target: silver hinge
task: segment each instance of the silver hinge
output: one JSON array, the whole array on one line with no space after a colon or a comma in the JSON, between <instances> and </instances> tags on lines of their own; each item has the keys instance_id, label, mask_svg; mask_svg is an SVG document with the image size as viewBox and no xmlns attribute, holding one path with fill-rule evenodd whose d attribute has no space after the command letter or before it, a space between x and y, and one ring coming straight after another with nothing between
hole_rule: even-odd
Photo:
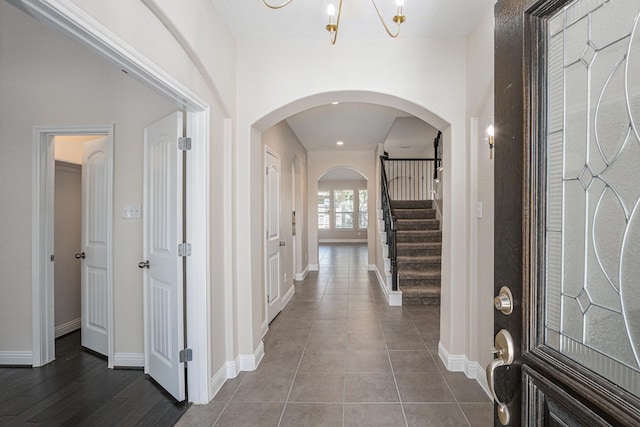
<instances>
[{"instance_id":1,"label":"silver hinge","mask_svg":"<svg viewBox=\"0 0 640 427\"><path fill-rule=\"evenodd\" d=\"M192 144L191 137L179 137L178 140L178 149L180 150L187 151L191 150Z\"/></svg>"},{"instance_id":2,"label":"silver hinge","mask_svg":"<svg viewBox=\"0 0 640 427\"><path fill-rule=\"evenodd\" d=\"M180 363L189 362L193 360L193 358L192 349L186 348L188 349L184 349L179 352L179 361Z\"/></svg>"},{"instance_id":3,"label":"silver hinge","mask_svg":"<svg viewBox=\"0 0 640 427\"><path fill-rule=\"evenodd\" d=\"M268 175L269 169L268 167L264 168L266 169L266 175Z\"/></svg>"},{"instance_id":4,"label":"silver hinge","mask_svg":"<svg viewBox=\"0 0 640 427\"><path fill-rule=\"evenodd\" d=\"M182 243L178 245L178 256L182 257L191 256L191 244L189 243Z\"/></svg>"}]
</instances>

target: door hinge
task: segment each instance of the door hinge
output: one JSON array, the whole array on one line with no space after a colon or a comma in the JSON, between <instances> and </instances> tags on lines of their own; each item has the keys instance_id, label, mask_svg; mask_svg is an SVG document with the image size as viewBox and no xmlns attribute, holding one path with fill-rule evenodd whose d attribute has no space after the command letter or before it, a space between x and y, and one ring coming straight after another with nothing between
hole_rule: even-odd
<instances>
[{"instance_id":1,"label":"door hinge","mask_svg":"<svg viewBox=\"0 0 640 427\"><path fill-rule=\"evenodd\" d=\"M192 144L192 142L191 137L179 137L178 140L178 149L180 150L187 151L191 150Z\"/></svg>"},{"instance_id":2,"label":"door hinge","mask_svg":"<svg viewBox=\"0 0 640 427\"><path fill-rule=\"evenodd\" d=\"M180 363L189 362L193 360L193 358L192 349L186 348L188 349L184 349L179 352L179 361Z\"/></svg>"},{"instance_id":3,"label":"door hinge","mask_svg":"<svg viewBox=\"0 0 640 427\"><path fill-rule=\"evenodd\" d=\"M270 301L270 295L267 295L267 302L269 305Z\"/></svg>"},{"instance_id":4,"label":"door hinge","mask_svg":"<svg viewBox=\"0 0 640 427\"><path fill-rule=\"evenodd\" d=\"M266 169L266 175L268 175L269 169L268 167L264 168Z\"/></svg>"},{"instance_id":5,"label":"door hinge","mask_svg":"<svg viewBox=\"0 0 640 427\"><path fill-rule=\"evenodd\" d=\"M191 256L191 244L189 243L182 243L178 245L178 256L182 257Z\"/></svg>"}]
</instances>

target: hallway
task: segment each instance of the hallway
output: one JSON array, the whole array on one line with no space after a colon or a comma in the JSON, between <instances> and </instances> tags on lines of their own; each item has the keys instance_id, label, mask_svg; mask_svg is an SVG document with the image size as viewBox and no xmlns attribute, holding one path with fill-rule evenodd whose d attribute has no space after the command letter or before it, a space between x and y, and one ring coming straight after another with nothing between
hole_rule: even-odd
<instances>
[{"instance_id":1,"label":"hallway","mask_svg":"<svg viewBox=\"0 0 640 427\"><path fill-rule=\"evenodd\" d=\"M439 306L388 307L380 291L375 274L367 271L367 246L359 244L333 244L320 246L320 271L309 274L306 280L296 283L295 297L272 323L265 339L265 357L255 372L242 372L236 379L230 379L208 405L191 407L176 425L182 426L442 426L493 426L493 405L481 387L463 374L446 371L437 354L439 331Z\"/></svg>"}]
</instances>

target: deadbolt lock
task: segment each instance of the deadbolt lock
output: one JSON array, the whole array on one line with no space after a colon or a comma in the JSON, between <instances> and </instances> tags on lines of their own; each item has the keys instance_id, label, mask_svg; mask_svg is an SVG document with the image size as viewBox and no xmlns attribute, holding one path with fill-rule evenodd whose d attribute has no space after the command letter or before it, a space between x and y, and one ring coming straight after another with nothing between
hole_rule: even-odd
<instances>
[{"instance_id":1,"label":"deadbolt lock","mask_svg":"<svg viewBox=\"0 0 640 427\"><path fill-rule=\"evenodd\" d=\"M511 292L509 288L504 285L500 290L498 295L494 299L494 305L495 309L501 312L506 315L512 314L513 310L513 297Z\"/></svg>"}]
</instances>

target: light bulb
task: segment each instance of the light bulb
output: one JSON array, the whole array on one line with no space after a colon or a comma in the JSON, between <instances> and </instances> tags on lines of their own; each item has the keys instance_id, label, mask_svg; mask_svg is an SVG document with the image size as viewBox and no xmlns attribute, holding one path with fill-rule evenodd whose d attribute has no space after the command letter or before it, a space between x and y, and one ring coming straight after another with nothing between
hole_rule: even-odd
<instances>
[{"instance_id":1,"label":"light bulb","mask_svg":"<svg viewBox=\"0 0 640 427\"><path fill-rule=\"evenodd\" d=\"M494 127L491 123L487 128L486 131L488 136L493 137L494 135Z\"/></svg>"},{"instance_id":2,"label":"light bulb","mask_svg":"<svg viewBox=\"0 0 640 427\"><path fill-rule=\"evenodd\" d=\"M404 0L396 0L396 3L398 7L403 7L404 3Z\"/></svg>"},{"instance_id":3,"label":"light bulb","mask_svg":"<svg viewBox=\"0 0 640 427\"><path fill-rule=\"evenodd\" d=\"M333 4L329 4L327 8L327 12L330 18L335 16L335 6Z\"/></svg>"}]
</instances>

